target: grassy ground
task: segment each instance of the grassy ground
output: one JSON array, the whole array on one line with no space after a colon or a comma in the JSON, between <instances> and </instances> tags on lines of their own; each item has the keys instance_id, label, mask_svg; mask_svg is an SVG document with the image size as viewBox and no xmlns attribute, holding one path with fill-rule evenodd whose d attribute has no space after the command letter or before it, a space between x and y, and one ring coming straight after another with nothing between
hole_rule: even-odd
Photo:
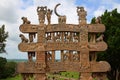
<instances>
[{"instance_id":1,"label":"grassy ground","mask_svg":"<svg viewBox=\"0 0 120 80\"><path fill-rule=\"evenodd\" d=\"M67 78L67 79L70 78L76 80L80 79L79 78L79 73L77 72L61 72L61 73L53 75L52 74L48 74L48 76L49 78L56 77L57 80L63 80ZM6 79L0 79L1 80L22 80L22 79L21 75L16 75L18 76L8 78ZM32 80L34 79L29 79ZM97 79L92 79L95 80ZM106 80L108 80L107 78Z\"/></svg>"},{"instance_id":2,"label":"grassy ground","mask_svg":"<svg viewBox=\"0 0 120 80\"><path fill-rule=\"evenodd\" d=\"M22 80L21 75L18 75L14 77L10 77L5 79L0 79L1 80Z\"/></svg>"},{"instance_id":3,"label":"grassy ground","mask_svg":"<svg viewBox=\"0 0 120 80\"><path fill-rule=\"evenodd\" d=\"M65 80L62 78L71 78L78 79L79 77L79 73L75 72L61 72L60 74L54 75L49 75L49 77L55 77L53 76L61 77L61 78L57 80ZM10 77L6 79L0 79L1 80L22 80L22 79L21 75L18 75L14 77Z\"/></svg>"},{"instance_id":4,"label":"grassy ground","mask_svg":"<svg viewBox=\"0 0 120 80\"><path fill-rule=\"evenodd\" d=\"M79 73L75 72L61 72L61 73L53 75L52 74L48 74L48 79L53 78L54 77L58 80L70 79L74 80L72 79L77 80L78 80L79 76Z\"/></svg>"}]
</instances>

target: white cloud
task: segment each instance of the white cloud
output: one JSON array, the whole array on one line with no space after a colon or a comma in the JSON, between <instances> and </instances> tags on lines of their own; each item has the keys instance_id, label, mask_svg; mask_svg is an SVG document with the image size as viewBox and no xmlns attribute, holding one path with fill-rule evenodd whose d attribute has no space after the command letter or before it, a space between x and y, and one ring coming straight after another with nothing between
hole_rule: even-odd
<instances>
[{"instance_id":1,"label":"white cloud","mask_svg":"<svg viewBox=\"0 0 120 80\"><path fill-rule=\"evenodd\" d=\"M95 18L96 17L101 16L104 12L106 10L104 6L100 6L94 13Z\"/></svg>"},{"instance_id":2,"label":"white cloud","mask_svg":"<svg viewBox=\"0 0 120 80\"><path fill-rule=\"evenodd\" d=\"M105 12L105 10L111 11L116 8L117 8L118 12L120 12L120 3L116 2L114 2L118 0L113 1L115 0L101 0L100 4L102 5L100 6L99 7L98 9L94 11L94 16L97 17L101 15Z\"/></svg>"},{"instance_id":3,"label":"white cloud","mask_svg":"<svg viewBox=\"0 0 120 80\"><path fill-rule=\"evenodd\" d=\"M12 0L1 0L0 3L0 21L4 21L3 20L10 23L15 23L18 16L16 12L16 9L17 11L19 1L17 0L16 1Z\"/></svg>"},{"instance_id":4,"label":"white cloud","mask_svg":"<svg viewBox=\"0 0 120 80\"><path fill-rule=\"evenodd\" d=\"M120 14L120 3L114 3L113 8L113 9L117 8L117 10Z\"/></svg>"}]
</instances>

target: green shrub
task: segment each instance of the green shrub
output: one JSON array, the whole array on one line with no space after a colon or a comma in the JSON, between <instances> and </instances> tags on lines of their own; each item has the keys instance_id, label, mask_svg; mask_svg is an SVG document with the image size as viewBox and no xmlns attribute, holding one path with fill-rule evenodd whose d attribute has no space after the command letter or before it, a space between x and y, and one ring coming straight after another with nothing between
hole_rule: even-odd
<instances>
[{"instance_id":1,"label":"green shrub","mask_svg":"<svg viewBox=\"0 0 120 80\"><path fill-rule=\"evenodd\" d=\"M13 76L16 70L16 63L14 62L7 62L6 58L4 58L0 57L0 79L1 79Z\"/></svg>"}]
</instances>

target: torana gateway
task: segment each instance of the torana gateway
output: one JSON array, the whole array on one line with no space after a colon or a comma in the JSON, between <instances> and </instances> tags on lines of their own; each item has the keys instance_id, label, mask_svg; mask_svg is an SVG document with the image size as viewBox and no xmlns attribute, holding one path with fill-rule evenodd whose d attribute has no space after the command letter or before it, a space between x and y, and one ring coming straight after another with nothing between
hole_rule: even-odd
<instances>
[{"instance_id":1,"label":"torana gateway","mask_svg":"<svg viewBox=\"0 0 120 80\"><path fill-rule=\"evenodd\" d=\"M21 73L23 78L23 80L28 80L31 76L36 80L48 80L46 76L46 73L53 73L65 71L70 71L79 72L80 74L79 80L92 80L89 78L95 77L101 80L105 80L106 76L106 72L110 70L110 66L107 62L103 61L99 61L99 62L96 61L97 57L97 53L95 52L101 51L105 51L107 48L107 44L103 41L103 37L104 37L103 33L105 30L105 26L101 22L101 21L100 17L96 18L96 24L87 24L86 20L87 13L84 9L84 7L77 7L77 11L78 19L79 24L66 24L67 19L65 15L59 15L57 12L57 7L61 4L57 4L54 9L55 14L58 16L58 24L51 24L51 16L53 11L49 9L45 6L37 7L37 12L39 21L39 25L34 24L30 24L32 23L25 17L22 17L23 23L20 27L20 31L25 34L25 33L28 34L28 39L22 34L19 35L22 41L21 42L18 46L19 50L23 52L27 52L28 56L28 60L29 61L25 62L18 63L17 68L17 72ZM61 57L60 61L56 61L55 55L59 50ZM96 35L101 33L100 37L96 37ZM34 62L33 57L37 56L35 61ZM47 18L47 24L44 23Z\"/></svg>"}]
</instances>

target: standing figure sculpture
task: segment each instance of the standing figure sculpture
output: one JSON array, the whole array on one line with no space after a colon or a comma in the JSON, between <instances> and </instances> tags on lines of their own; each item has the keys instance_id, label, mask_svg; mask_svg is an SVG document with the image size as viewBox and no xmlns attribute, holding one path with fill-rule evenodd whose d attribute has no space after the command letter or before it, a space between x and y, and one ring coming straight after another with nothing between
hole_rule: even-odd
<instances>
[{"instance_id":1,"label":"standing figure sculpture","mask_svg":"<svg viewBox=\"0 0 120 80\"><path fill-rule=\"evenodd\" d=\"M35 37L35 33L29 33L29 41L32 42L33 42Z\"/></svg>"},{"instance_id":2,"label":"standing figure sculpture","mask_svg":"<svg viewBox=\"0 0 120 80\"><path fill-rule=\"evenodd\" d=\"M46 6L44 7L37 7L37 11L39 19L39 23L44 23L45 21L45 16L47 11L47 7Z\"/></svg>"},{"instance_id":3,"label":"standing figure sculpture","mask_svg":"<svg viewBox=\"0 0 120 80\"><path fill-rule=\"evenodd\" d=\"M102 23L101 18L101 16L98 16L95 20L96 25L97 24L101 24Z\"/></svg>"},{"instance_id":4,"label":"standing figure sculpture","mask_svg":"<svg viewBox=\"0 0 120 80\"><path fill-rule=\"evenodd\" d=\"M47 12L47 14L48 26L51 22L51 18L52 10L48 9Z\"/></svg>"},{"instance_id":5,"label":"standing figure sculpture","mask_svg":"<svg viewBox=\"0 0 120 80\"><path fill-rule=\"evenodd\" d=\"M79 24L82 25L86 24L86 19L87 13L84 9L84 7L77 7L77 11L79 18Z\"/></svg>"}]
</instances>

